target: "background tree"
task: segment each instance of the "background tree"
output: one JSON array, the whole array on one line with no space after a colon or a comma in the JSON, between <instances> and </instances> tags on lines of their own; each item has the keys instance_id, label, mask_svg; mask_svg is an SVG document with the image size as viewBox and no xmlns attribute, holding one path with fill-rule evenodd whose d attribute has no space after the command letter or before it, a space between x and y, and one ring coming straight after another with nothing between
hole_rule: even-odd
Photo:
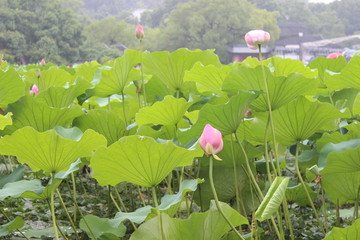
<instances>
[{"instance_id":1,"label":"background tree","mask_svg":"<svg viewBox=\"0 0 360 240\"><path fill-rule=\"evenodd\" d=\"M227 50L232 44L244 42L243 37L248 30L255 29L263 29L270 32L274 40L279 37L279 29L276 23L277 13L271 13L265 10L260 10L245 0L234 1L214 0L200 0L193 2L187 2L179 5L170 13L169 17L165 19L161 27L161 33L158 37L158 46L154 47L160 50L174 50L178 48L185 47L192 49L216 49L216 52L224 63L230 61L230 56Z\"/></svg>"}]
</instances>

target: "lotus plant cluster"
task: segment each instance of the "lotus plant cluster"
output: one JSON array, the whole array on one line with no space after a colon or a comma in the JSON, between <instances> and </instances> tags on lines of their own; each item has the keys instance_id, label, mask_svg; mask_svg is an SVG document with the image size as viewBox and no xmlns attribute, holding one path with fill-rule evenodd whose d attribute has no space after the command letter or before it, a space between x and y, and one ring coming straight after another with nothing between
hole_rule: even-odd
<instances>
[{"instance_id":1,"label":"lotus plant cluster","mask_svg":"<svg viewBox=\"0 0 360 240\"><path fill-rule=\"evenodd\" d=\"M250 49L259 51L259 58L250 57L237 64L222 64L213 50L191 50L182 48L172 52L165 51L155 52L143 51L144 29L138 24L134 35L140 43L137 50L127 49L122 56L102 64L92 61L70 67L56 66L43 60L38 64L18 67L3 61L0 67L0 238L100 239L161 240L184 239L190 240L273 239L357 239L360 226L359 214L360 188L359 162L360 150L360 107L360 56L354 56L348 61L341 55L316 58L305 66L301 61L274 57L263 59L262 46L270 42L270 34L263 30L252 30L246 34L244 40ZM43 221L47 228L36 228L36 221Z\"/></svg>"}]
</instances>

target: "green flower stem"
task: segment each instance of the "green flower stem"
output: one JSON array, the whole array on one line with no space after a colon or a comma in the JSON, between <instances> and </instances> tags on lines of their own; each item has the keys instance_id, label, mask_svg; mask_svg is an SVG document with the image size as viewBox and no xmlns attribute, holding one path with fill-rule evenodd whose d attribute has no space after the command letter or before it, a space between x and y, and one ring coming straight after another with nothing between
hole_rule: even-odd
<instances>
[{"instance_id":1,"label":"green flower stem","mask_svg":"<svg viewBox=\"0 0 360 240\"><path fill-rule=\"evenodd\" d=\"M152 189L152 194L153 200L157 213L157 214L159 218L159 228L161 236L161 240L165 240L166 239L165 236L163 228L161 212L160 211L157 198L155 186L153 186Z\"/></svg>"},{"instance_id":2,"label":"green flower stem","mask_svg":"<svg viewBox=\"0 0 360 240\"><path fill-rule=\"evenodd\" d=\"M359 202L360 194L359 196L360 192L360 185L358 188L355 204L354 207L354 214L353 221L354 223L357 218L358 220L359 212Z\"/></svg>"},{"instance_id":3,"label":"green flower stem","mask_svg":"<svg viewBox=\"0 0 360 240\"><path fill-rule=\"evenodd\" d=\"M251 182L252 180L253 185L257 191L258 195L260 196L261 200L265 197L264 196L259 186L251 169L248 157L246 152L243 146L236 133L235 132L235 137L244 155L246 164L246 168L249 176L250 176Z\"/></svg>"},{"instance_id":4,"label":"green flower stem","mask_svg":"<svg viewBox=\"0 0 360 240\"><path fill-rule=\"evenodd\" d=\"M128 121L126 113L125 104L125 95L123 91L121 92L122 100L123 115L126 127L128 126Z\"/></svg>"},{"instance_id":5,"label":"green flower stem","mask_svg":"<svg viewBox=\"0 0 360 240\"><path fill-rule=\"evenodd\" d=\"M136 185L139 196L140 199L143 205L144 208L146 205L145 201L144 200L143 195L141 191L139 186L137 185Z\"/></svg>"},{"instance_id":6,"label":"green flower stem","mask_svg":"<svg viewBox=\"0 0 360 240\"><path fill-rule=\"evenodd\" d=\"M275 130L273 122L272 112L272 108L270 98L270 96L268 84L265 73L265 69L264 67L262 54L261 49L261 45L259 45L259 59L261 63L263 78L264 82L265 90L268 106L270 122L271 129L272 131L272 135L274 150L275 157L278 176L281 176L280 166L278 158L277 144L275 134Z\"/></svg>"},{"instance_id":7,"label":"green flower stem","mask_svg":"<svg viewBox=\"0 0 360 240\"><path fill-rule=\"evenodd\" d=\"M120 203L121 207L123 207L123 211L127 213L128 212L124 203L122 200L122 199L116 186L115 185L114 189L117 197Z\"/></svg>"},{"instance_id":8,"label":"green flower stem","mask_svg":"<svg viewBox=\"0 0 360 240\"><path fill-rule=\"evenodd\" d=\"M141 91L143 92L144 100L144 106L147 106L146 92L145 85L143 70L143 63L142 65L143 60L142 57L143 53L143 49L142 40L140 40L140 64L141 82L142 82Z\"/></svg>"},{"instance_id":9,"label":"green flower stem","mask_svg":"<svg viewBox=\"0 0 360 240\"><path fill-rule=\"evenodd\" d=\"M264 200L264 196L259 186L256 181L255 177L253 174L252 170L251 170L248 157L244 148L236 133L235 132L235 136L238 143L245 157L245 159L248 175L249 175L251 180L252 180L252 183L257 191L260 201ZM282 235L280 233L275 221L273 217L272 216L271 220L275 230L278 237L278 239L283 239Z\"/></svg>"},{"instance_id":10,"label":"green flower stem","mask_svg":"<svg viewBox=\"0 0 360 240\"><path fill-rule=\"evenodd\" d=\"M236 233L239 238L240 239L245 240L244 238L238 231L227 217L221 208L217 195L213 180L213 158L211 154L210 158L209 175L210 184L214 198L216 206L218 210L229 225L234 232Z\"/></svg>"},{"instance_id":11,"label":"green flower stem","mask_svg":"<svg viewBox=\"0 0 360 240\"><path fill-rule=\"evenodd\" d=\"M292 227L290 215L288 209L288 205L286 199L284 199L282 203L283 208L284 212L285 219L288 230L289 228L290 236L291 240L292 240L296 239L294 237L293 229Z\"/></svg>"},{"instance_id":12,"label":"green flower stem","mask_svg":"<svg viewBox=\"0 0 360 240\"><path fill-rule=\"evenodd\" d=\"M10 218L8 217L6 213L3 209L3 208L0 207L0 212L7 220L7 221L11 222ZM16 228L16 229L25 239L30 240L20 229Z\"/></svg>"},{"instance_id":13,"label":"green flower stem","mask_svg":"<svg viewBox=\"0 0 360 240\"><path fill-rule=\"evenodd\" d=\"M55 238L57 240L59 240L59 237L57 229L56 218L55 214L54 197L54 190L52 191L51 192L50 207L52 219L54 232ZM51 174L51 178L53 179L53 174Z\"/></svg>"},{"instance_id":14,"label":"green flower stem","mask_svg":"<svg viewBox=\"0 0 360 240\"><path fill-rule=\"evenodd\" d=\"M237 165L236 165L234 149L233 142L233 134L230 135L231 139L230 145L231 147L231 152L233 165L234 175L235 189L236 197L236 201L237 209L240 210L240 198L239 187L237 171Z\"/></svg>"},{"instance_id":15,"label":"green flower stem","mask_svg":"<svg viewBox=\"0 0 360 240\"><path fill-rule=\"evenodd\" d=\"M321 196L323 208L324 222L325 231L328 232L328 225L327 212L325 202L325 195L324 190L320 182L321 193L322 197Z\"/></svg>"},{"instance_id":16,"label":"green flower stem","mask_svg":"<svg viewBox=\"0 0 360 240\"><path fill-rule=\"evenodd\" d=\"M268 136L268 129L270 122L269 118L268 120L265 128L264 139L264 156L266 164L266 168L268 180L271 186L272 180L272 179L270 167L270 161L268 153L268 144L267 140ZM275 168L272 161L271 160L271 164L275 173L276 173Z\"/></svg>"},{"instance_id":17,"label":"green flower stem","mask_svg":"<svg viewBox=\"0 0 360 240\"><path fill-rule=\"evenodd\" d=\"M57 188L56 191L62 206L65 211L66 214L70 222L72 229L73 229L77 239L81 239L80 238L77 232L76 228L72 219L64 202L62 198L59 190Z\"/></svg>"},{"instance_id":18,"label":"green flower stem","mask_svg":"<svg viewBox=\"0 0 360 240\"><path fill-rule=\"evenodd\" d=\"M312 200L310 195L306 186L306 184L301 175L299 167L299 144L297 141L296 146L296 153L295 157L296 169L297 175L302 185L303 186L306 193L306 195L314 212L314 214L318 222L319 226L324 234L325 234L325 231L322 223L320 219L317 211Z\"/></svg>"}]
</instances>

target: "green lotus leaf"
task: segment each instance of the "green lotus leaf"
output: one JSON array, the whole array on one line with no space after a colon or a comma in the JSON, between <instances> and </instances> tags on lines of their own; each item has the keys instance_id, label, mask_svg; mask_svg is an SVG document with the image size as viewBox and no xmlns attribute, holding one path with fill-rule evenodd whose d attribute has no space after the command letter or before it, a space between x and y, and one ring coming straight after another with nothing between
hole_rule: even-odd
<instances>
[{"instance_id":1,"label":"green lotus leaf","mask_svg":"<svg viewBox=\"0 0 360 240\"><path fill-rule=\"evenodd\" d=\"M101 97L107 97L114 94L121 94L126 86L132 81L138 80L140 79L140 75L139 71L134 66L140 62L140 52L138 51L127 49L123 56L118 58L110 64L109 68L104 68L101 72L101 77L99 81L95 78L92 83L96 86L92 94Z\"/></svg>"},{"instance_id":2,"label":"green lotus leaf","mask_svg":"<svg viewBox=\"0 0 360 240\"><path fill-rule=\"evenodd\" d=\"M276 177L274 181L272 183L269 189L259 207L255 213L256 220L263 221L270 218L274 213L278 211L278 209L284 198L287 187L288 186L289 178L281 177Z\"/></svg>"},{"instance_id":3,"label":"green lotus leaf","mask_svg":"<svg viewBox=\"0 0 360 240\"><path fill-rule=\"evenodd\" d=\"M75 82L75 77L66 71L61 69L57 67L52 67L47 70L46 70L40 72L40 77L36 77L30 80L31 82L32 83L37 85L39 89L40 93L45 90L52 87L63 87L69 84L73 84L74 80Z\"/></svg>"},{"instance_id":4,"label":"green lotus leaf","mask_svg":"<svg viewBox=\"0 0 360 240\"><path fill-rule=\"evenodd\" d=\"M344 228L342 228L334 227L331 231L324 239L325 240L342 240L359 239L360 235L360 219L357 219L351 226Z\"/></svg>"},{"instance_id":5,"label":"green lotus leaf","mask_svg":"<svg viewBox=\"0 0 360 240\"><path fill-rule=\"evenodd\" d=\"M330 129L335 127L330 125L337 118L341 117L341 113L334 107L328 103L311 102L304 97L300 97L279 109L273 112L273 121L275 126L276 138L279 142L285 146L287 146L297 142L305 140L318 131L322 129Z\"/></svg>"},{"instance_id":6,"label":"green lotus leaf","mask_svg":"<svg viewBox=\"0 0 360 240\"><path fill-rule=\"evenodd\" d=\"M0 69L0 108L4 108L10 103L12 103L16 101L22 97L25 93L25 84L22 80L17 72L17 71L12 68L10 68L10 69L6 71L1 71Z\"/></svg>"},{"instance_id":7,"label":"green lotus leaf","mask_svg":"<svg viewBox=\"0 0 360 240\"><path fill-rule=\"evenodd\" d=\"M154 125L175 125L178 123L192 103L187 102L184 98L177 99L171 96L166 96L163 101L157 102L152 105L153 106L141 108L139 112L137 113L135 117L137 125L153 124Z\"/></svg>"},{"instance_id":8,"label":"green lotus leaf","mask_svg":"<svg viewBox=\"0 0 360 240\"><path fill-rule=\"evenodd\" d=\"M339 57L335 59L331 59L323 57L318 57L311 61L308 65L308 67L312 69L317 69L318 74L318 78L320 79L322 83L325 83L326 79L330 77L332 74L336 73L340 73L342 69L346 66L347 62L345 58L343 57Z\"/></svg>"},{"instance_id":9,"label":"green lotus leaf","mask_svg":"<svg viewBox=\"0 0 360 240\"><path fill-rule=\"evenodd\" d=\"M185 72L189 70L193 67L196 62L200 62L204 65L212 64L216 66L220 66L220 63L218 57L214 52L214 50L208 50L204 51L200 50L191 51L184 48L182 48L170 53L166 51L160 52L145 52L144 54L143 63L144 71L157 77L168 87L173 90L177 90L182 91L184 87L184 76Z\"/></svg>"},{"instance_id":10,"label":"green lotus leaf","mask_svg":"<svg viewBox=\"0 0 360 240\"><path fill-rule=\"evenodd\" d=\"M303 62L299 60L293 60L288 58L284 58L277 56L275 56L264 60L264 65L268 67L270 69L274 76L284 76L284 77L292 75L294 73L298 73L305 77L306 78L313 78L317 76L316 72L311 70L308 66L304 66Z\"/></svg>"},{"instance_id":11,"label":"green lotus leaf","mask_svg":"<svg viewBox=\"0 0 360 240\"><path fill-rule=\"evenodd\" d=\"M13 220L8 223L1 225L0 226L0 237L3 237L8 235L15 230L22 228L25 222L22 217L18 216L16 216L14 220Z\"/></svg>"},{"instance_id":12,"label":"green lotus leaf","mask_svg":"<svg viewBox=\"0 0 360 240\"><path fill-rule=\"evenodd\" d=\"M195 179L193 180L184 180L181 185L178 193L176 194L166 195L161 198L159 208L161 212L164 212L171 216L175 215L178 209L180 204L184 197L187 192L194 191L197 189L198 184L203 182L205 180ZM139 224L143 222L148 218L149 214L153 212L154 217L156 214L155 208L154 210L152 206L144 206L146 207L139 208L135 211L130 213L120 212L117 213L114 219L110 220L110 222L113 226L117 226L121 222L125 221L127 219L135 223Z\"/></svg>"},{"instance_id":13,"label":"green lotus leaf","mask_svg":"<svg viewBox=\"0 0 360 240\"><path fill-rule=\"evenodd\" d=\"M358 201L359 196L360 180L360 147L353 149L348 149L343 152L333 152L329 154L326 160L326 164L324 169L320 172L323 186L327 195L331 201L336 203L338 199L340 205L349 202L353 202Z\"/></svg>"},{"instance_id":14,"label":"green lotus leaf","mask_svg":"<svg viewBox=\"0 0 360 240\"><path fill-rule=\"evenodd\" d=\"M21 165L15 169L11 174L7 175L0 175L0 189L3 188L4 185L8 183L15 182L20 180L23 179L25 168L25 167Z\"/></svg>"},{"instance_id":15,"label":"green lotus leaf","mask_svg":"<svg viewBox=\"0 0 360 240\"><path fill-rule=\"evenodd\" d=\"M101 185L115 185L121 182L126 181L142 186L147 187L157 186L175 167L191 165L194 158L198 156L202 156L204 152L196 150L192 151L187 149L178 147L171 142L162 143L158 143L152 138L140 136L127 136L122 138L107 148L104 147L97 150L91 160L91 166L93 169L93 175Z\"/></svg>"},{"instance_id":16,"label":"green lotus leaf","mask_svg":"<svg viewBox=\"0 0 360 240\"><path fill-rule=\"evenodd\" d=\"M222 132L223 135L234 133L237 129L245 117L245 113L248 108L250 104L258 95L247 92L240 92L238 95L231 97L227 103L223 104L215 105L207 104L201 108L196 124L188 131L179 133L183 135L181 140L184 142L187 142L193 138L199 137L203 130L206 124L211 124L215 128Z\"/></svg>"},{"instance_id":17,"label":"green lotus leaf","mask_svg":"<svg viewBox=\"0 0 360 240\"><path fill-rule=\"evenodd\" d=\"M33 171L44 170L45 172L54 173L68 169L71 163L75 162L78 158L90 156L92 151L96 149L100 146L106 145L106 141L103 136L91 130L86 131L79 141L76 141L64 138L58 134L57 134L55 130L50 130L41 133L30 127L25 127L18 130L11 135L6 136L0 139L0 153L4 155L10 155L17 156L19 162L28 164L32 169Z\"/></svg>"},{"instance_id":18,"label":"green lotus leaf","mask_svg":"<svg viewBox=\"0 0 360 240\"><path fill-rule=\"evenodd\" d=\"M24 180L8 183L0 190L0 200L4 200L5 198L11 196L9 197L17 198L22 196L22 194L31 192L34 194L42 194L46 188L42 186L41 181L37 179L32 179L34 180Z\"/></svg>"},{"instance_id":19,"label":"green lotus leaf","mask_svg":"<svg viewBox=\"0 0 360 240\"><path fill-rule=\"evenodd\" d=\"M318 149L322 149L326 144L331 143L337 144L342 142L360 138L360 125L358 122L354 122L350 124L343 127L348 131L344 134L343 134L339 132L328 133L324 133L321 138L317 140L316 144Z\"/></svg>"},{"instance_id":20,"label":"green lotus leaf","mask_svg":"<svg viewBox=\"0 0 360 240\"><path fill-rule=\"evenodd\" d=\"M90 88L91 84L88 82L84 80L79 80L69 87L51 87L44 91L41 91L36 97L37 101L45 103L47 106L57 108L63 108L67 107L74 102L75 98L80 95L84 93L85 93L86 89Z\"/></svg>"},{"instance_id":21,"label":"green lotus leaf","mask_svg":"<svg viewBox=\"0 0 360 240\"><path fill-rule=\"evenodd\" d=\"M11 134L16 130L26 126L30 126L39 131L45 131L53 128L56 126L68 126L72 122L74 118L79 116L83 114L83 112L79 106L73 106L69 108L54 108L49 106L42 102L37 100L31 96L25 96L15 103L10 105L9 106L8 111L13 112L13 125L6 127L3 131L4 134Z\"/></svg>"},{"instance_id":22,"label":"green lotus leaf","mask_svg":"<svg viewBox=\"0 0 360 240\"><path fill-rule=\"evenodd\" d=\"M298 73L293 73L288 76L274 76L268 68L264 68L266 77L268 83L270 99L272 110L277 109L299 96L311 93L315 91L318 83L318 80L307 78ZM225 79L223 89L233 94L239 90L252 91L260 91L265 92L265 88L261 66L254 68L239 67L233 69L233 71L229 73L228 77ZM264 93L252 103L252 109L259 111L268 111L268 107L266 95Z\"/></svg>"},{"instance_id":23,"label":"green lotus leaf","mask_svg":"<svg viewBox=\"0 0 360 240\"><path fill-rule=\"evenodd\" d=\"M251 119L247 119L242 122L236 132L239 138L245 140L250 143L254 145L263 145L265 140L265 131L268 119L268 113L266 112L256 112L258 113L254 113ZM267 141L271 141L272 137L271 131L268 131Z\"/></svg>"},{"instance_id":24,"label":"green lotus leaf","mask_svg":"<svg viewBox=\"0 0 360 240\"><path fill-rule=\"evenodd\" d=\"M305 190L302 184L297 184L299 185L288 187L286 190L285 196L288 203L295 203L299 206L304 206L302 207L311 206L306 194ZM307 191L308 191L312 200L313 200L317 197L317 193L312 190L309 186L310 185L306 184Z\"/></svg>"},{"instance_id":25,"label":"green lotus leaf","mask_svg":"<svg viewBox=\"0 0 360 240\"><path fill-rule=\"evenodd\" d=\"M109 110L103 109L95 109L93 110L89 110L86 114L75 119L73 123L74 126L78 126L82 131L86 131L88 129L92 129L97 132L105 136L109 146L121 138L125 133L125 124L123 120L115 113Z\"/></svg>"},{"instance_id":26,"label":"green lotus leaf","mask_svg":"<svg viewBox=\"0 0 360 240\"><path fill-rule=\"evenodd\" d=\"M197 83L197 87L200 92L210 91L216 94L223 95L225 93L221 90L224 80L231 70L231 67L225 65L220 68L213 65L209 65L205 66L200 63L196 63L193 68L189 71L185 73L184 77L184 81L193 81Z\"/></svg>"},{"instance_id":27,"label":"green lotus leaf","mask_svg":"<svg viewBox=\"0 0 360 240\"><path fill-rule=\"evenodd\" d=\"M115 227L113 226L109 223L110 219L106 218L101 218L94 215L89 214L87 215L81 219L79 224L80 228L81 229L87 233L88 237L94 240L101 239L119 239L119 238L124 236L126 232L126 228L123 224L119 224ZM94 234L96 238L94 238L93 234Z\"/></svg>"},{"instance_id":28,"label":"green lotus leaf","mask_svg":"<svg viewBox=\"0 0 360 240\"><path fill-rule=\"evenodd\" d=\"M349 63L341 70L340 74L337 74L333 75L327 79L326 84L330 89L332 89L336 90L344 88L351 88L360 89L360 56L356 56L352 57Z\"/></svg>"},{"instance_id":29,"label":"green lotus leaf","mask_svg":"<svg viewBox=\"0 0 360 240\"><path fill-rule=\"evenodd\" d=\"M11 117L13 114L9 112L9 114L8 112L5 116L0 114L0 130L3 130L6 126L11 125L12 125L12 119Z\"/></svg>"},{"instance_id":30,"label":"green lotus leaf","mask_svg":"<svg viewBox=\"0 0 360 240\"><path fill-rule=\"evenodd\" d=\"M92 82L95 77L96 73L98 72L98 68L102 66L97 62L95 61L90 61L92 62L87 62L80 64L75 67L75 72L76 70L75 76L81 77L82 78L88 82Z\"/></svg>"},{"instance_id":31,"label":"green lotus leaf","mask_svg":"<svg viewBox=\"0 0 360 240\"><path fill-rule=\"evenodd\" d=\"M189 218L185 220L179 219L171 218L166 214L162 213L162 222L164 231L165 239L180 240L197 240L201 239L212 240L219 240L224 234L230 230L230 226L221 215L212 201L210 209L203 213L192 213ZM156 217L142 224L131 236L130 240L141 240L145 239L150 240L157 240L161 238L161 235L159 231L159 217ZM227 205L226 203L220 202L220 206L229 220L235 227L243 224L248 224L248 220L234 209Z\"/></svg>"}]
</instances>

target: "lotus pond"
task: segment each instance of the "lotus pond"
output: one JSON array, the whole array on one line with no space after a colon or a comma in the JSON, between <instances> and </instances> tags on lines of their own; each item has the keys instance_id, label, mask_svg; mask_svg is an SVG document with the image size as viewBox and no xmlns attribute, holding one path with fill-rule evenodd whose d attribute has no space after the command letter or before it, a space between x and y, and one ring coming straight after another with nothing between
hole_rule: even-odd
<instances>
[{"instance_id":1,"label":"lotus pond","mask_svg":"<svg viewBox=\"0 0 360 240\"><path fill-rule=\"evenodd\" d=\"M173 52L146 52L127 50L122 57L105 63L88 62L71 67L42 64L15 66L2 61L0 67L0 237L12 239L95 239L168 240L297 239L360 239L359 201L360 193L360 56L354 56L349 62L342 56L335 59L317 58L305 66L301 61L273 57L261 61L256 58L248 58L241 63L221 64L214 51L179 49ZM222 133L223 149L215 156L205 154L198 141L207 123ZM35 85L39 92L31 90Z\"/></svg>"}]
</instances>

